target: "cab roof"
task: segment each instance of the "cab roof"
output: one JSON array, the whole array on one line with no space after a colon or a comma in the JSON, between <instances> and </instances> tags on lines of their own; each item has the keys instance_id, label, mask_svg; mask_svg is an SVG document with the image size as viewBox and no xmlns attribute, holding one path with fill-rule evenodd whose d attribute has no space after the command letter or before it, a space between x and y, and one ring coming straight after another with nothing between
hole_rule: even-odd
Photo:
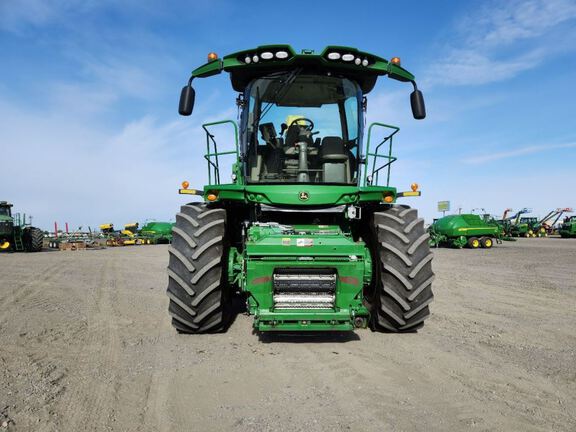
<instances>
[{"instance_id":1,"label":"cab roof","mask_svg":"<svg viewBox=\"0 0 576 432\"><path fill-rule=\"evenodd\" d=\"M192 78L202 78L218 74L224 71L229 72L233 89L241 93L252 80L275 72L292 70L300 67L306 74L332 74L345 77L357 82L365 95L372 90L378 77L386 75L399 81L410 82L414 81L414 76L409 72L396 63L351 47L337 46L328 46L318 55L312 50L302 50L299 54L289 45L263 45L256 48L236 52L220 58L215 55L211 55L212 60L196 69L192 73Z\"/></svg>"}]
</instances>

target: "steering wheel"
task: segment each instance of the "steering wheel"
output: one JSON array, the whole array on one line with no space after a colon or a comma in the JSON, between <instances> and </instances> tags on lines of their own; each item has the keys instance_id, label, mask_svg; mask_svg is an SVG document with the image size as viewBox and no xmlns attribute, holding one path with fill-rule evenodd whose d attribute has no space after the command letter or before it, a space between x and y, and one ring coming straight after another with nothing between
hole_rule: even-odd
<instances>
[{"instance_id":1,"label":"steering wheel","mask_svg":"<svg viewBox=\"0 0 576 432\"><path fill-rule=\"evenodd\" d=\"M294 119L290 124L290 126L295 125L295 124L299 126L303 127L308 131L312 131L314 128L314 122L311 120L307 118L296 118L298 119ZM308 124L304 126L303 126L298 123L302 121L307 122Z\"/></svg>"}]
</instances>

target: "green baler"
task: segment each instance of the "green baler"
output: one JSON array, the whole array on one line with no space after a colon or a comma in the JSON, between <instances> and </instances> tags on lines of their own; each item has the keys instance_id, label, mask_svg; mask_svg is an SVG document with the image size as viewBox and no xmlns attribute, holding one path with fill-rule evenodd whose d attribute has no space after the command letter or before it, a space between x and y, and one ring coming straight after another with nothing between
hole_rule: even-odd
<instances>
[{"instance_id":1,"label":"green baler","mask_svg":"<svg viewBox=\"0 0 576 432\"><path fill-rule=\"evenodd\" d=\"M559 232L560 236L563 238L575 238L576 236L576 216L572 216L570 217L565 219L560 227Z\"/></svg>"},{"instance_id":2,"label":"green baler","mask_svg":"<svg viewBox=\"0 0 576 432\"><path fill-rule=\"evenodd\" d=\"M422 326L432 301L432 259L423 222L409 206L395 204L397 198L421 195L415 183L409 192L400 192L390 184L390 165L397 159L392 156L392 142L399 128L381 123L370 124L364 141L365 98L381 75L414 85L410 99L414 118L425 118L424 100L411 74L401 67L398 57L390 61L354 48L329 46L319 54L307 49L297 54L289 45L267 45L219 58L211 52L208 63L193 71L188 84L182 90L179 109L181 115L191 115L195 96L191 80L228 72L238 96L239 125L229 120L205 124L208 183L202 190L191 189L185 180L179 193L203 197L203 202L186 203L176 216L168 270L169 311L173 326L182 333L201 333L225 330L232 316L231 298L238 293L245 298L248 312L254 316L254 328L260 331L348 330L365 327L396 332L413 331ZM215 127L231 126L236 145L223 149L217 145ZM220 169L226 156L233 158L232 183L222 183Z\"/></svg>"},{"instance_id":3,"label":"green baler","mask_svg":"<svg viewBox=\"0 0 576 432\"><path fill-rule=\"evenodd\" d=\"M495 222L492 223L476 214L460 214L458 215L449 215L436 220L429 228L430 238L429 242L431 246L445 246L461 248L465 246L476 249L480 247L487 248L492 248L494 241L499 241L501 234L501 227Z\"/></svg>"},{"instance_id":4,"label":"green baler","mask_svg":"<svg viewBox=\"0 0 576 432\"><path fill-rule=\"evenodd\" d=\"M175 224L170 222L153 221L149 221L139 230L139 235L144 238L149 240L155 244L159 244L170 243L172 240L172 228Z\"/></svg>"}]
</instances>

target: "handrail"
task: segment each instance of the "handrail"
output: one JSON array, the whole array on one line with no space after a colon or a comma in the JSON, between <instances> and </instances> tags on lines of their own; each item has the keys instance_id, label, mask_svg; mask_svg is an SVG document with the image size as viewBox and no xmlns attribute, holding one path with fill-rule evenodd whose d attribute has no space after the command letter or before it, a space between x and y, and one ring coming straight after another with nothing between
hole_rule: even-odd
<instances>
[{"instance_id":1,"label":"handrail","mask_svg":"<svg viewBox=\"0 0 576 432\"><path fill-rule=\"evenodd\" d=\"M212 122L203 124L202 127L206 134L206 152L204 156L208 165L208 178L209 184L212 184L212 177L214 177L215 184L220 184L219 161L219 156L232 154L236 154L237 160L239 156L238 129L237 123L232 120L221 120L223 121ZM220 152L218 150L215 135L211 134L208 128L212 126L222 125L228 123L232 124L234 128L235 150ZM213 152L211 149L211 143L213 148Z\"/></svg>"},{"instance_id":2,"label":"handrail","mask_svg":"<svg viewBox=\"0 0 576 432\"><path fill-rule=\"evenodd\" d=\"M382 169L387 168L387 181L386 186L389 186L390 176L390 165L398 159L392 155L393 136L400 130L398 127L378 122L370 123L368 130L365 158L363 186L368 186L368 172L370 164L369 157L372 156L373 158L372 162L371 183L377 185L379 180L379 174ZM394 130L390 134L384 137L383 140L376 145L374 152L370 152L370 142L372 134L372 129L375 127L382 127ZM379 153L381 146L388 142L389 144L387 155ZM388 162L376 168L377 158L385 158Z\"/></svg>"}]
</instances>

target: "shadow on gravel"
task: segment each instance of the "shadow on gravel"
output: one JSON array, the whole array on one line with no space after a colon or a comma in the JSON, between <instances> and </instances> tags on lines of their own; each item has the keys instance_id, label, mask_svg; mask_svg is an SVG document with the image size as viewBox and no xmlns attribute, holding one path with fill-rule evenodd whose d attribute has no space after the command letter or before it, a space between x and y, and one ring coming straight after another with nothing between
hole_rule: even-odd
<instances>
[{"instance_id":1,"label":"shadow on gravel","mask_svg":"<svg viewBox=\"0 0 576 432\"><path fill-rule=\"evenodd\" d=\"M260 342L265 343L336 343L344 343L353 341L357 341L361 339L358 334L351 331L345 332L286 332L260 333L254 330L254 333L258 335Z\"/></svg>"}]
</instances>

